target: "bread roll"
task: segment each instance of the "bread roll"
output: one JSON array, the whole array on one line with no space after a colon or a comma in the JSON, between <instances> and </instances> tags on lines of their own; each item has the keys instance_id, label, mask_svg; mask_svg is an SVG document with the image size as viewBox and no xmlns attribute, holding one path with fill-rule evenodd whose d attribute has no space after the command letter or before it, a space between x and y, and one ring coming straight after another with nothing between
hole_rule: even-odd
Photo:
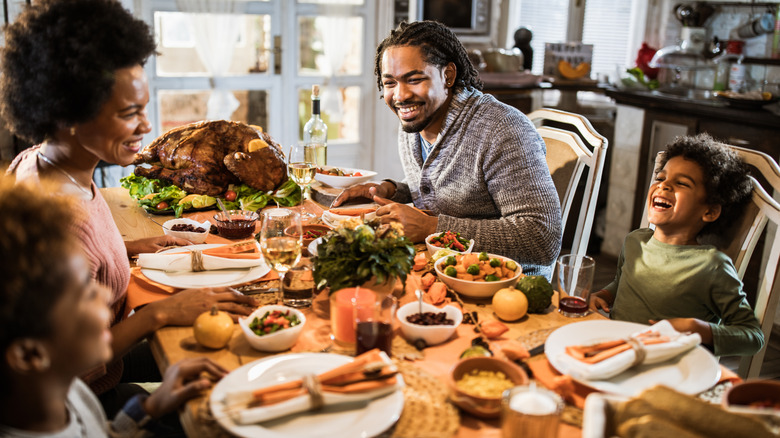
<instances>
[{"instance_id":1,"label":"bread roll","mask_svg":"<svg viewBox=\"0 0 780 438\"><path fill-rule=\"evenodd\" d=\"M622 423L618 427L618 435L623 438L706 438L703 436L695 433L655 415L644 415L644 416L632 418Z\"/></svg>"}]
</instances>

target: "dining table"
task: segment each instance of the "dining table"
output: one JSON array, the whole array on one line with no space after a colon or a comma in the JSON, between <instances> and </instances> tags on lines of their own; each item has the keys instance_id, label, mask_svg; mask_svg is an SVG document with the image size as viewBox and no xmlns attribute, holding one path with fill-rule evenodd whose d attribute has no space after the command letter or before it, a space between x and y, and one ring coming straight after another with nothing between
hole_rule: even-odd
<instances>
[{"instance_id":1,"label":"dining table","mask_svg":"<svg viewBox=\"0 0 780 438\"><path fill-rule=\"evenodd\" d=\"M472 345L472 340L478 336L473 325L462 324L448 342L419 350L404 340L397 326L392 346L393 358L399 365L406 382L404 410L396 424L380 436L483 437L501 437L500 419L483 419L460 410L447 401L450 370L458 361L462 352ZM200 346L195 340L192 326L165 327L154 332L148 342L162 374L171 365L182 359L203 356L210 358L230 371L243 365L274 355L253 349L243 335L240 327L236 323L233 336L225 348L213 350ZM139 206L126 189L117 187L100 189L109 206L119 230L125 241L164 234L161 224L172 217L152 215ZM608 320L603 314L592 312L580 318L566 317L557 312L557 293L553 297L553 304L543 313L530 313L515 322L501 321L509 328L500 339L518 341L529 350L543 344L551 332L573 322ZM289 351L275 354L306 352L355 353L341 350L330 341L330 326L328 318L321 311L327 301L327 292L316 295L310 308L302 309L307 321L300 339ZM191 400L180 411L181 424L189 437L229 435L215 419L209 409L209 393ZM139 268L133 267L134 273L128 293L130 307L137 307L155 299L163 298L177 291L145 280L138 273ZM567 399L558 435L562 438L582 436L581 423L585 392ZM457 298L465 313L476 313L480 321L495 319L490 299ZM556 373L542 354L526 359L534 378L548 384ZM407 281L406 287L399 281L394 292L401 304L414 299L414 287ZM264 304L275 304L280 298L278 294L264 292L262 288L254 295ZM216 213L212 210L186 213L182 216L204 221ZM317 215L322 215L323 206L308 199L303 207ZM272 271L259 280L258 284L278 282ZM226 239L210 235L206 243L228 243ZM425 251L424 245L418 247L418 251ZM420 275L412 271L411 276Z\"/></svg>"}]
</instances>

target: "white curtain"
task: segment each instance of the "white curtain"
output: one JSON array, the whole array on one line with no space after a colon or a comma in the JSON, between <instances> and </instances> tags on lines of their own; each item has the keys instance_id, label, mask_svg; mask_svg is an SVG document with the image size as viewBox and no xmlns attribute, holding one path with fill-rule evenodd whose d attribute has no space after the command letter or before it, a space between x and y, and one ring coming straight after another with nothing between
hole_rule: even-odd
<instances>
[{"instance_id":1,"label":"white curtain","mask_svg":"<svg viewBox=\"0 0 780 438\"><path fill-rule=\"evenodd\" d=\"M239 1L229 0L210 1L206 0L177 0L177 4L181 12L187 13L190 30L194 36L196 50L202 62L209 73L212 90L208 101L206 120L230 119L232 114L239 107L239 102L230 90L217 88L215 79L225 75L230 67L236 42L240 32L241 18L239 8L243 3Z\"/></svg>"},{"instance_id":2,"label":"white curtain","mask_svg":"<svg viewBox=\"0 0 780 438\"><path fill-rule=\"evenodd\" d=\"M325 77L323 94L321 98L321 108L323 113L327 113L331 120L338 120L343 111L342 104L341 91L338 86L330 84L330 79L339 73L350 50L349 44L351 40L348 36L353 34L351 27L355 22L348 17L337 15L339 6L352 3L348 0L330 0L329 4L337 7L325 7L325 15L318 18L318 28L322 35L324 55L322 61L321 69Z\"/></svg>"}]
</instances>

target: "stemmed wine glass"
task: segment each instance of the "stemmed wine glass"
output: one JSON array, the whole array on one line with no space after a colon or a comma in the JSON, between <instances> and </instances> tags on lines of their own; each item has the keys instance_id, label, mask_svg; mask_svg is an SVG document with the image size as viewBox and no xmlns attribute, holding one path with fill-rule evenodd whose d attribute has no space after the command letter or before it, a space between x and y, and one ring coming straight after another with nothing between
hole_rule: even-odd
<instances>
[{"instance_id":1,"label":"stemmed wine glass","mask_svg":"<svg viewBox=\"0 0 780 438\"><path fill-rule=\"evenodd\" d=\"M301 219L305 222L310 222L317 216L304 210L305 199L309 199L309 186L314 178L317 169L316 152L315 146L311 145L295 143L290 147L290 151L287 158L288 176L302 189L302 198L300 208Z\"/></svg>"},{"instance_id":2,"label":"stemmed wine glass","mask_svg":"<svg viewBox=\"0 0 780 438\"><path fill-rule=\"evenodd\" d=\"M280 284L279 290L283 293L284 276L286 272L297 264L301 257L302 239L302 227L300 214L292 210L280 208L263 211L261 228L258 238L261 251L265 259L275 271L279 274Z\"/></svg>"}]
</instances>

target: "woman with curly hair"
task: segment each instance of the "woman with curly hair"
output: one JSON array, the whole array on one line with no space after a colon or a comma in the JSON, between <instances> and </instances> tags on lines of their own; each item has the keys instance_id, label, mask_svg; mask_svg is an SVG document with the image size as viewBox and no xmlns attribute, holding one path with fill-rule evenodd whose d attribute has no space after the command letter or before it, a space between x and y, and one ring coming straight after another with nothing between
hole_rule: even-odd
<instances>
[{"instance_id":1,"label":"woman with curly hair","mask_svg":"<svg viewBox=\"0 0 780 438\"><path fill-rule=\"evenodd\" d=\"M52 180L60 184L61 193L77 197L83 210L89 214L72 228L89 257L91 276L111 290L113 350L115 361L83 377L100 394L115 388L123 374L123 356L142 339L165 325L190 325L199 314L215 305L235 315L248 315L250 310L243 304L254 304L255 300L229 290L191 289L140 309L131 317L121 321L130 274L129 256L143 252L153 252L165 246L188 244L186 240L163 236L125 243L113 220L108 206L92 181L93 172L100 160L124 166L132 162L134 154L141 149L143 135L151 131L145 108L149 100L148 84L143 65L156 48L149 28L143 21L136 19L115 0L44 0L27 7L5 31L5 46L2 51L0 85L0 112L13 132L37 145L22 152L14 160L8 170L19 181ZM128 367L128 371L138 371L138 366Z\"/></svg>"},{"instance_id":2,"label":"woman with curly hair","mask_svg":"<svg viewBox=\"0 0 780 438\"><path fill-rule=\"evenodd\" d=\"M560 204L545 158L545 144L529 119L519 111L481 92L482 84L462 44L450 29L434 20L400 24L376 49L375 68L378 86L387 105L400 119L399 150L405 175L403 183L387 180L379 184L354 186L344 191L333 205L339 205L351 198L371 197L381 205L376 214L384 221L397 221L403 224L407 236L417 243L436 231L454 230L475 239L475 250L493 252L518 260L526 274L550 276L552 264L561 247L561 217ZM431 210L435 215L424 214L420 209ZM405 205L412 202L416 208Z\"/></svg>"},{"instance_id":3,"label":"woman with curly hair","mask_svg":"<svg viewBox=\"0 0 780 438\"><path fill-rule=\"evenodd\" d=\"M602 290L593 294L590 305L593 310L611 311L611 319L647 324L667 318L677 331L699 333L703 344L713 349L715 355L753 355L763 347L764 337L755 315L748 302L735 268L730 258L711 245L700 244L701 237L732 222L750 196L752 188L746 167L733 150L716 142L707 133L692 137L680 137L668 146L647 197L648 220L656 229L637 229L627 236L620 256L615 280Z\"/></svg>"}]
</instances>

